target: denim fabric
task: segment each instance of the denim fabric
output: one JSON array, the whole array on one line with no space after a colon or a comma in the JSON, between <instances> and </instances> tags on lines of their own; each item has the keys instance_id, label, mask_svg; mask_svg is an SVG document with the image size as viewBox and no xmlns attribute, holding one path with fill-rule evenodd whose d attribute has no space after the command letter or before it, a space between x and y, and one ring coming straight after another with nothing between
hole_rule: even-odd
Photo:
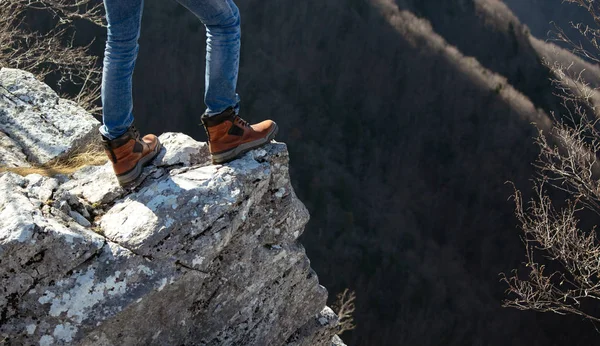
<instances>
[{"instance_id":1,"label":"denim fabric","mask_svg":"<svg viewBox=\"0 0 600 346\"><path fill-rule=\"evenodd\" d=\"M103 124L100 128L100 133L109 139L113 139L124 133L133 122L132 77L139 48L138 39L139 39L144 0L103 0L108 24L108 32L105 50L101 92L103 111ZM232 0L176 0L190 11L206 26L206 63L204 100L207 108L204 112L208 115L215 115L232 106L238 114L240 97L236 92L236 88L239 66L241 33L239 10Z\"/></svg>"}]
</instances>

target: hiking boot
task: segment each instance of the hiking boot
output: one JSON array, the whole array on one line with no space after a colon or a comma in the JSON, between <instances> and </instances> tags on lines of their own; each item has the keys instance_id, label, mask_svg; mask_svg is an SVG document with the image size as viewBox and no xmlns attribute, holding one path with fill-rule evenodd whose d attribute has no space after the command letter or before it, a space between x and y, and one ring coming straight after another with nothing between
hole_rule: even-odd
<instances>
[{"instance_id":1,"label":"hiking boot","mask_svg":"<svg viewBox=\"0 0 600 346\"><path fill-rule=\"evenodd\" d=\"M105 137L101 135L101 140L107 155L112 163L114 171L120 185L128 184L138 178L142 172L143 166L149 163L160 151L161 145L157 137L153 134L149 134L141 138L139 133L134 126L130 126L128 130L122 135L110 141Z\"/></svg>"},{"instance_id":2,"label":"hiking boot","mask_svg":"<svg viewBox=\"0 0 600 346\"><path fill-rule=\"evenodd\" d=\"M234 108L230 107L221 113L210 117L205 114L201 117L202 122L208 136L209 146L213 164L218 164L227 162L237 158L248 151L269 142L274 138L278 131L278 127L276 123L270 120L266 120L256 124L251 125L235 114Z\"/></svg>"}]
</instances>

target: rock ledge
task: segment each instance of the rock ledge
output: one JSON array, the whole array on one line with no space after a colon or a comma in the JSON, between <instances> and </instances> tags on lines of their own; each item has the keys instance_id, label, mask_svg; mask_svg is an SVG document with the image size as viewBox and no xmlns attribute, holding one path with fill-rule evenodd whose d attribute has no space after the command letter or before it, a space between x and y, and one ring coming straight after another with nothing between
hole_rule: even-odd
<instances>
[{"instance_id":1,"label":"rock ledge","mask_svg":"<svg viewBox=\"0 0 600 346\"><path fill-rule=\"evenodd\" d=\"M11 173L0 174L0 339L6 344L19 345L343 345L336 335L337 317L326 305L327 291L319 283L302 246L297 240L309 218L307 210L294 194L289 178L286 144L273 142L225 165L210 165L207 145L177 133L161 134L163 150L132 188L124 189L117 184L110 164L86 167L70 176L51 178L34 174L24 177ZM40 91L39 82L29 79L27 88ZM13 138L21 138L13 133L22 119L12 117ZM30 154L38 151L29 147L22 151Z\"/></svg>"}]
</instances>

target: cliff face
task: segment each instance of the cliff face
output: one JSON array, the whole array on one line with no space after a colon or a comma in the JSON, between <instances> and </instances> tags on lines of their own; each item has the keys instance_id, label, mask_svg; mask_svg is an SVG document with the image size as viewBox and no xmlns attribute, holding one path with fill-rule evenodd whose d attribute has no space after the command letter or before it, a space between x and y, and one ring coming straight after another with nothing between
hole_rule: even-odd
<instances>
[{"instance_id":1,"label":"cliff face","mask_svg":"<svg viewBox=\"0 0 600 346\"><path fill-rule=\"evenodd\" d=\"M45 177L33 174L24 177L8 172L0 173L0 338L6 344L79 345L319 345L342 344L335 334L337 316L326 306L327 290L320 285L301 244L297 240L310 216L295 194L289 182L287 149L283 143L272 143L226 165L210 165L206 144L198 142L183 134L167 133L160 136L165 148L153 164L146 168L135 186L125 189L118 186L110 165L86 167L71 176ZM13 130L1 129L17 150L26 136L26 127L18 126L20 118L12 117ZM33 79L17 78L13 84L37 84ZM35 99L31 98L30 111L36 109ZM6 87L7 80L0 78L0 84ZM91 130L83 128L82 137ZM28 75L13 69L12 73ZM1 153L1 160L9 155ZM30 118L42 113L31 113Z\"/></svg>"}]
</instances>

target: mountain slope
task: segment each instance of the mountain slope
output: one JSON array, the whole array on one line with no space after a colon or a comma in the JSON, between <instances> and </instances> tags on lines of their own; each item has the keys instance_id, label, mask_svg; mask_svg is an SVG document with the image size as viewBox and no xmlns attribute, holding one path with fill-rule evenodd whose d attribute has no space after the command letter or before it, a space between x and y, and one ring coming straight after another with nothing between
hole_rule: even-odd
<instances>
[{"instance_id":1,"label":"mountain slope","mask_svg":"<svg viewBox=\"0 0 600 346\"><path fill-rule=\"evenodd\" d=\"M575 38L576 32L572 30L570 22L579 23L583 23L589 25L594 25L593 19L585 9L575 4L571 4L561 0L501 0L507 4L519 19L530 28L533 35L539 38L544 39L551 37L550 31L555 31L554 23L557 25Z\"/></svg>"}]
</instances>

